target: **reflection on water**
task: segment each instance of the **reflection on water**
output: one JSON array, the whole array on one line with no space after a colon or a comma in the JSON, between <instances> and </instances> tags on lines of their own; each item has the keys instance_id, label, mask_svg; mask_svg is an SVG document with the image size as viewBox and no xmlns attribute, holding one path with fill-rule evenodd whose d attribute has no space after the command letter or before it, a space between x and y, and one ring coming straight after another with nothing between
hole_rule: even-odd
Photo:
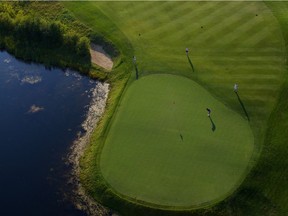
<instances>
[{"instance_id":1,"label":"reflection on water","mask_svg":"<svg viewBox=\"0 0 288 216\"><path fill-rule=\"evenodd\" d=\"M64 160L70 145L82 129L81 124L89 107L91 92L96 83L71 71L64 72L58 69L48 70L40 65L22 63L5 52L0 52L0 133L1 137L0 146L0 215L11 216L17 215L26 216L79 216L85 214L75 209L65 196L70 189L65 178L70 169L65 165Z\"/></svg>"}]
</instances>

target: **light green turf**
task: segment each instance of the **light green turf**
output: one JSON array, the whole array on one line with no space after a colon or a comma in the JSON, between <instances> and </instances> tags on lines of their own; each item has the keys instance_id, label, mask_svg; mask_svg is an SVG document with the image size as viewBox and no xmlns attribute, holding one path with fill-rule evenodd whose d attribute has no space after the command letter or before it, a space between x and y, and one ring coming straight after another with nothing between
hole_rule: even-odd
<instances>
[{"instance_id":1,"label":"light green turf","mask_svg":"<svg viewBox=\"0 0 288 216\"><path fill-rule=\"evenodd\" d=\"M212 96L198 84L186 78L170 75L151 75L140 79L131 85L121 103L119 110L108 135L101 157L101 169L105 179L116 191L133 198L155 204L182 207L194 206L221 199L235 188L242 179L252 155L254 144L254 139L248 121L235 112L230 110ZM206 107L212 108L211 122L207 115Z\"/></svg>"},{"instance_id":2,"label":"light green turf","mask_svg":"<svg viewBox=\"0 0 288 216\"><path fill-rule=\"evenodd\" d=\"M237 2L94 2L65 2L65 4L77 17L94 30L102 32L106 36L112 38L117 46L121 46L121 41L115 32L121 32L130 40L137 59L141 79L145 76L151 74L174 74L187 77L196 81L222 102L240 114L245 117L244 107L250 118L250 124L255 138L256 148L254 160L256 161L265 137L268 119L277 102L279 93L285 78L285 46L280 27L276 19L263 2L242 2ZM85 169L86 186L93 192L93 185L99 184L101 193L95 191L94 196L102 198L103 185L98 170L93 173L91 163L100 159L90 155L86 159ZM190 56L196 71L192 71L185 54L185 47L190 48ZM235 82L239 83L239 93L243 107L239 102L232 90ZM102 147L97 140L91 148L100 152ZM129 152L123 152L122 160L130 157ZM133 186L134 182L133 178L127 176L126 180ZM132 165L136 169L142 169L136 164ZM105 202L109 204L109 195ZM109 183L113 180L106 177ZM109 131L107 139L111 139ZM122 101L121 106L126 106ZM107 16L103 20L103 14ZM112 121L112 128L115 127ZM98 15L100 10L102 15ZM105 138L106 134L100 138Z\"/></svg>"},{"instance_id":3,"label":"light green turf","mask_svg":"<svg viewBox=\"0 0 288 216\"><path fill-rule=\"evenodd\" d=\"M258 124L252 129L259 130L263 133L266 125L266 121L274 107L279 93L279 89L282 84L285 70L285 48L281 30L279 25L272 13L263 2L208 2L84 2L80 3L74 2L65 3L75 14L78 18L97 31L99 29L113 38L115 28L105 23L105 20L98 18L97 9L107 16L107 23L113 22L127 37L132 43L139 66L140 75L159 73L171 73L196 79L226 104L242 114L244 113L238 102L230 91L233 87L233 83L237 82L241 90L241 97L252 120L252 124ZM190 57L197 71L193 74L185 54L185 47L190 47Z\"/></svg>"}]
</instances>

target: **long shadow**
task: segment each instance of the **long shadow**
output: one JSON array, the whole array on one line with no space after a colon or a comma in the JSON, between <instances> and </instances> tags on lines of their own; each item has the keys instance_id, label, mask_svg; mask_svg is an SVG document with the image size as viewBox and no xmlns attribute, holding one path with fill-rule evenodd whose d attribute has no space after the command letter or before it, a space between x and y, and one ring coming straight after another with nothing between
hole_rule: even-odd
<instances>
[{"instance_id":1,"label":"long shadow","mask_svg":"<svg viewBox=\"0 0 288 216\"><path fill-rule=\"evenodd\" d=\"M184 141L183 136L180 132L180 137L183 142L183 139Z\"/></svg>"},{"instance_id":2,"label":"long shadow","mask_svg":"<svg viewBox=\"0 0 288 216\"><path fill-rule=\"evenodd\" d=\"M216 126L211 117L210 115L209 117L211 124L212 128L211 128L213 132L216 130Z\"/></svg>"},{"instance_id":3,"label":"long shadow","mask_svg":"<svg viewBox=\"0 0 288 216\"><path fill-rule=\"evenodd\" d=\"M238 92L235 92L235 93L242 108L246 116L248 121L250 121L250 119L247 111L239 95L238 96Z\"/></svg>"},{"instance_id":4,"label":"long shadow","mask_svg":"<svg viewBox=\"0 0 288 216\"><path fill-rule=\"evenodd\" d=\"M136 76L136 80L138 80L139 74L137 65L135 63L135 68Z\"/></svg>"},{"instance_id":5,"label":"long shadow","mask_svg":"<svg viewBox=\"0 0 288 216\"><path fill-rule=\"evenodd\" d=\"M188 54L187 57L187 58L191 67L193 72L195 72L193 64Z\"/></svg>"}]
</instances>

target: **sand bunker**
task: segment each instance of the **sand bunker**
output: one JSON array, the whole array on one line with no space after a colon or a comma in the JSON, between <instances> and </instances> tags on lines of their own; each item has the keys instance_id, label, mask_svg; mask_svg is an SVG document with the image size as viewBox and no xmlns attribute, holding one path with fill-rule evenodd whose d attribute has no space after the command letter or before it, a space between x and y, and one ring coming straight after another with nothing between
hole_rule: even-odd
<instances>
[{"instance_id":1,"label":"sand bunker","mask_svg":"<svg viewBox=\"0 0 288 216\"><path fill-rule=\"evenodd\" d=\"M91 59L92 63L96 64L105 69L110 71L113 67L113 62L110 56L105 52L101 46L95 44L91 44L90 55L91 53Z\"/></svg>"}]
</instances>

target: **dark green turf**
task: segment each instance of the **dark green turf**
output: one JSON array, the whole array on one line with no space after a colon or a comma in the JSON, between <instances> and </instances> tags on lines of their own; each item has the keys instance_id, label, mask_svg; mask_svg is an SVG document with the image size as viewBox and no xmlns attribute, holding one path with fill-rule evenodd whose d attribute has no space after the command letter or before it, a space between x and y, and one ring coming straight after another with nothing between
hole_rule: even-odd
<instances>
[{"instance_id":1,"label":"dark green turf","mask_svg":"<svg viewBox=\"0 0 288 216\"><path fill-rule=\"evenodd\" d=\"M235 112L230 110L212 96L198 84L186 78L170 75L151 75L142 78L131 85L124 97L109 133L101 156L101 170L108 183L118 192L129 197L155 204L168 206L187 207L201 205L224 198L228 194L235 190L238 185L242 181L252 155L254 146L254 139L248 121ZM211 118L207 117L206 107L212 108Z\"/></svg>"},{"instance_id":2,"label":"dark green turf","mask_svg":"<svg viewBox=\"0 0 288 216\"><path fill-rule=\"evenodd\" d=\"M68 2L64 4L74 12L77 17L94 30L102 32L106 36L113 39L117 46L124 47L119 36L123 33L131 42L138 62L140 77L150 74L161 73L170 73L188 77L195 80L222 102L240 114L245 118L249 116L251 128L254 134L257 151L254 158L254 164L257 164L258 156L262 152L261 160L235 194L223 203L212 208L210 213L206 214L206 210L200 211L183 212L183 215L259 215L278 215L276 209L282 209L283 215L287 212L285 207L287 191L283 189L287 178L281 161L285 161L285 135L287 126L278 111L270 116L275 107L284 113L285 106L278 104L278 97L286 78L286 53L285 44L279 23L270 10L263 2L108 2ZM112 192L103 180L99 168L99 160L103 143L108 133L101 133L97 130L92 141L93 145L88 149L82 164L82 179L86 188L93 196L107 205L118 210L125 215L164 215L172 213L162 212L141 206L141 202L132 203L127 201L126 197L119 197ZM274 3L275 14L281 16L284 36L287 37L286 25L287 3ZM190 47L190 59L193 63L195 70L194 74L185 53L185 47ZM239 85L240 101L231 90L236 81ZM266 135L266 127L275 127L275 131L270 129ZM285 101L286 96L282 94L281 101ZM270 143L278 143L275 147Z\"/></svg>"}]
</instances>

